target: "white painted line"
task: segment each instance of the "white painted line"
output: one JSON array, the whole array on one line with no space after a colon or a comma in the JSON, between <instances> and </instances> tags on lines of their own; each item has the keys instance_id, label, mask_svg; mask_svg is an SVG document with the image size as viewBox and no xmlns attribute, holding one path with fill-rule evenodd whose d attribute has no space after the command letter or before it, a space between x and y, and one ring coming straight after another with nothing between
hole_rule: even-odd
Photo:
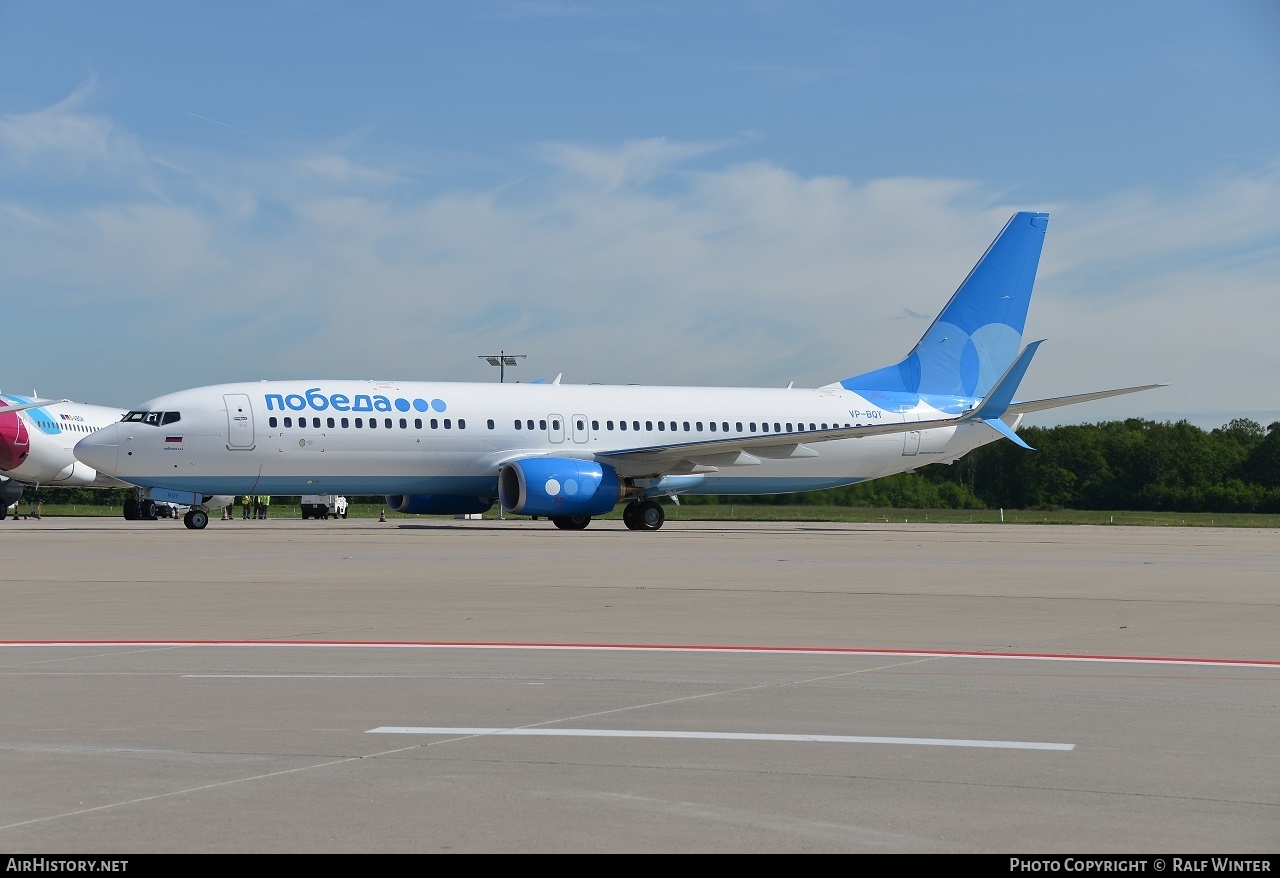
<instances>
[{"instance_id":1,"label":"white painted line","mask_svg":"<svg viewBox=\"0 0 1280 878\"><path fill-rule=\"evenodd\" d=\"M828 647L785 647L563 643L429 642L289 641L129 641L20 641L0 640L0 647L74 648L137 647L165 649L202 647L225 648L265 647L286 648L497 650L643 652L676 653L856 656L939 658L1066 662L1215 666L1228 667L1280 668L1280 661L1213 658L1071 654L1054 654L875 649Z\"/></svg>"},{"instance_id":2,"label":"white painted line","mask_svg":"<svg viewBox=\"0 0 1280 878\"><path fill-rule=\"evenodd\" d=\"M1069 751L1074 749L1074 744L1030 742L864 736L849 736L678 731L659 731L592 729L505 728L431 727L377 727L366 732L373 734L472 736L488 735L517 736L609 737L801 742L806 743L863 743L1035 750Z\"/></svg>"}]
</instances>

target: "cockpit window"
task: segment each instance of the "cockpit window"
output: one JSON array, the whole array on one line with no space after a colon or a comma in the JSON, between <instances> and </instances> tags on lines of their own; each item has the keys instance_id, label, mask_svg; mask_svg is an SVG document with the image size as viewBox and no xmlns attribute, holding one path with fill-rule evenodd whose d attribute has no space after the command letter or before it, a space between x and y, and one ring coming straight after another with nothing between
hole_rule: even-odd
<instances>
[{"instance_id":1,"label":"cockpit window","mask_svg":"<svg viewBox=\"0 0 1280 878\"><path fill-rule=\"evenodd\" d=\"M166 412L130 411L121 419L125 422L143 423L155 426L167 425L180 420L181 416L180 412Z\"/></svg>"}]
</instances>

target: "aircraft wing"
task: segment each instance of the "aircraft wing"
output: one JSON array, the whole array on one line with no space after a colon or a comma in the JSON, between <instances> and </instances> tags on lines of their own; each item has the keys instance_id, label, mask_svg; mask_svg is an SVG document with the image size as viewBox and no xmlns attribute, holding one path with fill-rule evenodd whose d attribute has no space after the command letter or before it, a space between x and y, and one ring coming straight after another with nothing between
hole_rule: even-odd
<instances>
[{"instance_id":1,"label":"aircraft wing","mask_svg":"<svg viewBox=\"0 0 1280 878\"><path fill-rule=\"evenodd\" d=\"M747 437L738 436L712 440L655 445L597 453L594 457L597 461L609 463L629 474L683 470L697 473L703 467L713 468L759 464L762 459L790 459L816 457L820 453L806 444L878 435L902 433L961 424L965 418L964 414L951 417L924 421L902 422L777 433ZM685 467L676 467L682 462L686 462Z\"/></svg>"}]
</instances>

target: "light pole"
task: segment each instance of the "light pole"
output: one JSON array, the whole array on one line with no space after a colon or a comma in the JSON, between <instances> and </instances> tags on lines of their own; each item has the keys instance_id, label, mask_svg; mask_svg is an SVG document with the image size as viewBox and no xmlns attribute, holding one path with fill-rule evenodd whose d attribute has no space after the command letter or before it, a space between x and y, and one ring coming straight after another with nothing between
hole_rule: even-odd
<instances>
[{"instance_id":1,"label":"light pole","mask_svg":"<svg viewBox=\"0 0 1280 878\"><path fill-rule=\"evenodd\" d=\"M488 364L500 367L500 383L505 382L505 367L517 365L516 360L526 358L526 355L507 355L504 351L500 351L500 355L477 355L481 358L487 360Z\"/></svg>"}]
</instances>

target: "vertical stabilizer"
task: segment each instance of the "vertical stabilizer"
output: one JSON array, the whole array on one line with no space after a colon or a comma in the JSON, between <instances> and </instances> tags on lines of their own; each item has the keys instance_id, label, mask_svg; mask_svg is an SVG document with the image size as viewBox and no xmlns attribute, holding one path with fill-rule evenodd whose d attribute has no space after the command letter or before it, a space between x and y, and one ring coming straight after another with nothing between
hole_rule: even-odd
<instances>
[{"instance_id":1,"label":"vertical stabilizer","mask_svg":"<svg viewBox=\"0 0 1280 878\"><path fill-rule=\"evenodd\" d=\"M974 399L984 397L1019 355L1026 318L1049 216L1040 212L1015 213L908 356L899 363L838 382L842 387L860 393L903 393L918 398L940 396Z\"/></svg>"}]
</instances>

